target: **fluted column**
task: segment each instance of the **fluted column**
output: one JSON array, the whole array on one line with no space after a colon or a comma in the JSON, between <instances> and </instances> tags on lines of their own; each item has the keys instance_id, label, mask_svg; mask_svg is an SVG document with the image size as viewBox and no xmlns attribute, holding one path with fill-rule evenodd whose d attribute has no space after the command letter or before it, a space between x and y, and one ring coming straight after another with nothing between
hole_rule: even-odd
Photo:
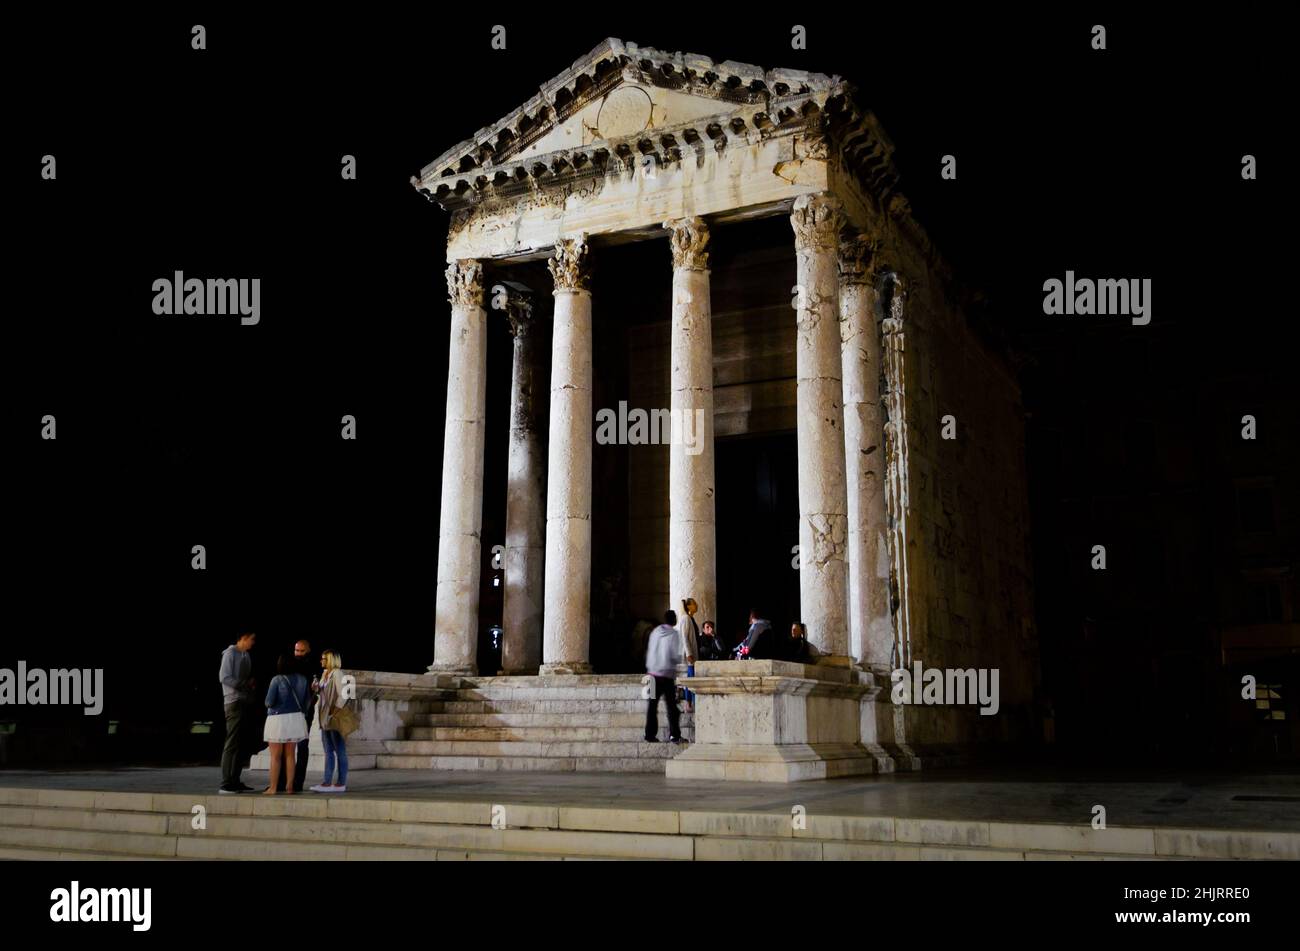
<instances>
[{"instance_id":1,"label":"fluted column","mask_svg":"<svg viewBox=\"0 0 1300 951\"><path fill-rule=\"evenodd\" d=\"M844 658L848 651L847 584L847 495L845 469L837 259L838 235L842 220L838 200L826 194L798 197L791 217L797 254L797 323L796 352L797 451L798 457L801 620L807 625L808 639L824 653Z\"/></svg>"},{"instance_id":2,"label":"fluted column","mask_svg":"<svg viewBox=\"0 0 1300 951\"><path fill-rule=\"evenodd\" d=\"M585 234L572 239L560 239L548 264L554 280L554 305L546 510L545 589L542 674L589 673L591 565L592 424L592 300L587 286Z\"/></svg>"},{"instance_id":3,"label":"fluted column","mask_svg":"<svg viewBox=\"0 0 1300 951\"><path fill-rule=\"evenodd\" d=\"M716 617L716 560L713 401L713 373L710 283L707 246L710 232L699 217L668 222L673 263L673 290L671 318L671 351L670 408L675 429L670 447L669 500L669 605L680 612L680 602L689 596L696 600L701 620Z\"/></svg>"},{"instance_id":4,"label":"fluted column","mask_svg":"<svg viewBox=\"0 0 1300 951\"><path fill-rule=\"evenodd\" d=\"M543 574L546 514L543 487L543 453L536 410L535 387L536 362L535 347L536 335L532 296L513 286L506 299L506 313L514 343L508 460L504 567L502 671L507 674L536 674L541 661Z\"/></svg>"},{"instance_id":5,"label":"fluted column","mask_svg":"<svg viewBox=\"0 0 1300 951\"><path fill-rule=\"evenodd\" d=\"M475 674L478 629L485 406L486 350L486 316L483 307L483 269L477 260L457 260L445 272L452 306L438 557L434 660L429 671Z\"/></svg>"},{"instance_id":6,"label":"fluted column","mask_svg":"<svg viewBox=\"0 0 1300 951\"><path fill-rule=\"evenodd\" d=\"M881 393L883 368L880 331L877 322L879 299L872 242L861 234L841 244L839 262L840 288L840 318L848 520L849 624L849 653L862 667L889 681L893 636L889 595L890 559L886 505L886 454L884 440L885 413Z\"/></svg>"}]
</instances>

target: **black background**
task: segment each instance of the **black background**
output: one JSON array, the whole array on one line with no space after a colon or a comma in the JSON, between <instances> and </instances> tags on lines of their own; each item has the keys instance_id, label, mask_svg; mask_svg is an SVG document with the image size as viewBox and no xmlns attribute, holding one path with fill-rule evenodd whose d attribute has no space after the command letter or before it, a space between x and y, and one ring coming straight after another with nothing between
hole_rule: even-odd
<instances>
[{"instance_id":1,"label":"black background","mask_svg":"<svg viewBox=\"0 0 1300 951\"><path fill-rule=\"evenodd\" d=\"M743 8L602 6L519 13L434 6L361 14L317 8L283 20L221 12L65 15L9 24L5 172L9 249L4 350L6 614L0 666L106 667L109 716L182 720L218 718L217 657L239 629L257 630L262 662L299 635L341 650L352 668L422 671L431 659L449 311L443 275L447 215L413 191L407 179L448 148L507 113L604 37L772 67L803 68L850 78L896 144L903 191L962 281L986 293L990 317L1025 355L1037 598L1047 680L1069 678L1051 638L1067 637L1086 597L1062 562L1078 557L1058 455L1036 456L1035 419L1113 419L1207 377L1273 387L1292 408L1260 419L1275 438L1295 439L1290 161L1279 140L1293 120L1282 77L1288 34L1268 14L1237 6L1225 20L1193 14L1144 22L1115 12L888 14L864 5L775 16ZM1042 282L1071 268L1079 275L1152 278L1154 318L1148 327L1043 317ZM262 323L153 315L151 282L178 269L199 277L262 278ZM488 466L504 466L505 327L493 326ZM1186 408L1195 425L1229 424L1254 408L1239 386L1223 385L1220 405ZM1061 423L1052 432L1056 444L1082 444L1083 431ZM808 50L790 49L792 19L808 27ZM1260 180L1241 181L1242 154L1258 156ZM939 159L958 156L958 181L940 181ZM1090 49L1092 23L1108 26L1108 50ZM357 416L358 440L339 439L341 415ZM357 156L358 180L340 179L341 155ZM58 440L40 440L40 418L57 416ZM40 179L40 157L57 156L58 180ZM507 26L508 50L489 48L493 24ZM207 546L207 571L190 569L193 544ZM191 50L192 24L207 27L207 50ZM1295 473L1279 473L1280 485L1295 493ZM1119 556L1114 571L1142 570ZM1123 472L1123 457L1096 463Z\"/></svg>"}]
</instances>

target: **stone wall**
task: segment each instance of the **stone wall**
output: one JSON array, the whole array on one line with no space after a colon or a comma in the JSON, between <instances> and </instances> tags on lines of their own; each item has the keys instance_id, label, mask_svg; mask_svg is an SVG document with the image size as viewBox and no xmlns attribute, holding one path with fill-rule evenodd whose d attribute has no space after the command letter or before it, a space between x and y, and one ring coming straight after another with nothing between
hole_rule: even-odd
<instances>
[{"instance_id":1,"label":"stone wall","mask_svg":"<svg viewBox=\"0 0 1300 951\"><path fill-rule=\"evenodd\" d=\"M919 751L978 741L1026 740L1040 731L1033 704L1040 669L1033 609L1024 419L1019 387L1005 360L993 354L930 279L917 285L904 307L906 420L908 456L907 559L910 660L928 667L991 667L999 669L1000 709L996 716L980 716L976 707L905 707L906 742ZM954 416L955 439L943 439L943 416Z\"/></svg>"}]
</instances>

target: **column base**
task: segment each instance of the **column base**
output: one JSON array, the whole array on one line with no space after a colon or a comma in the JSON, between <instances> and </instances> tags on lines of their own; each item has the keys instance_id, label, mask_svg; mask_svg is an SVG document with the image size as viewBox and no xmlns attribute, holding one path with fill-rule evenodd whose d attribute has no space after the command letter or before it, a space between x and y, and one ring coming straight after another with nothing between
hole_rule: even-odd
<instances>
[{"instance_id":1,"label":"column base","mask_svg":"<svg viewBox=\"0 0 1300 951\"><path fill-rule=\"evenodd\" d=\"M857 670L861 669L854 658L848 655L822 654L816 658L816 664L821 666L845 668Z\"/></svg>"},{"instance_id":2,"label":"column base","mask_svg":"<svg viewBox=\"0 0 1300 951\"><path fill-rule=\"evenodd\" d=\"M476 665L450 662L434 662L425 669L427 674L448 674L464 676L477 676L477 670Z\"/></svg>"},{"instance_id":3,"label":"column base","mask_svg":"<svg viewBox=\"0 0 1300 951\"><path fill-rule=\"evenodd\" d=\"M667 762L665 769L667 778L702 779L786 783L849 776L873 774L879 771L873 758L860 744L844 743L784 744L777 746L758 744L692 744L682 753Z\"/></svg>"},{"instance_id":4,"label":"column base","mask_svg":"<svg viewBox=\"0 0 1300 951\"><path fill-rule=\"evenodd\" d=\"M581 662L557 662L559 663L543 664L538 668L537 676L589 675L595 672L589 663Z\"/></svg>"},{"instance_id":5,"label":"column base","mask_svg":"<svg viewBox=\"0 0 1300 951\"><path fill-rule=\"evenodd\" d=\"M889 771L880 756L860 742L860 707L878 690L871 678L842 664L826 664L821 657L815 666L777 661L711 661L696 664L696 677L687 682L697 696L694 744L666 764L668 778L714 779L785 783Z\"/></svg>"}]
</instances>

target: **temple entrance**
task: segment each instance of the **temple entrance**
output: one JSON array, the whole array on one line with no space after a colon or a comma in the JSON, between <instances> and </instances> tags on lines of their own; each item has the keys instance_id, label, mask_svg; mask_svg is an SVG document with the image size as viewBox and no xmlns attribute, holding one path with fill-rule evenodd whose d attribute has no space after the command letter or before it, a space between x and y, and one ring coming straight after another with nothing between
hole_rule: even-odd
<instances>
[{"instance_id":1,"label":"temple entrance","mask_svg":"<svg viewBox=\"0 0 1300 951\"><path fill-rule=\"evenodd\" d=\"M796 436L793 432L719 439L716 443L716 472L717 576L719 617L713 619L730 646L744 636L749 608L754 607L765 613L777 632L787 632L791 623L798 619L800 596L798 571L794 568L796 553L792 550L798 542L798 493Z\"/></svg>"}]
</instances>

